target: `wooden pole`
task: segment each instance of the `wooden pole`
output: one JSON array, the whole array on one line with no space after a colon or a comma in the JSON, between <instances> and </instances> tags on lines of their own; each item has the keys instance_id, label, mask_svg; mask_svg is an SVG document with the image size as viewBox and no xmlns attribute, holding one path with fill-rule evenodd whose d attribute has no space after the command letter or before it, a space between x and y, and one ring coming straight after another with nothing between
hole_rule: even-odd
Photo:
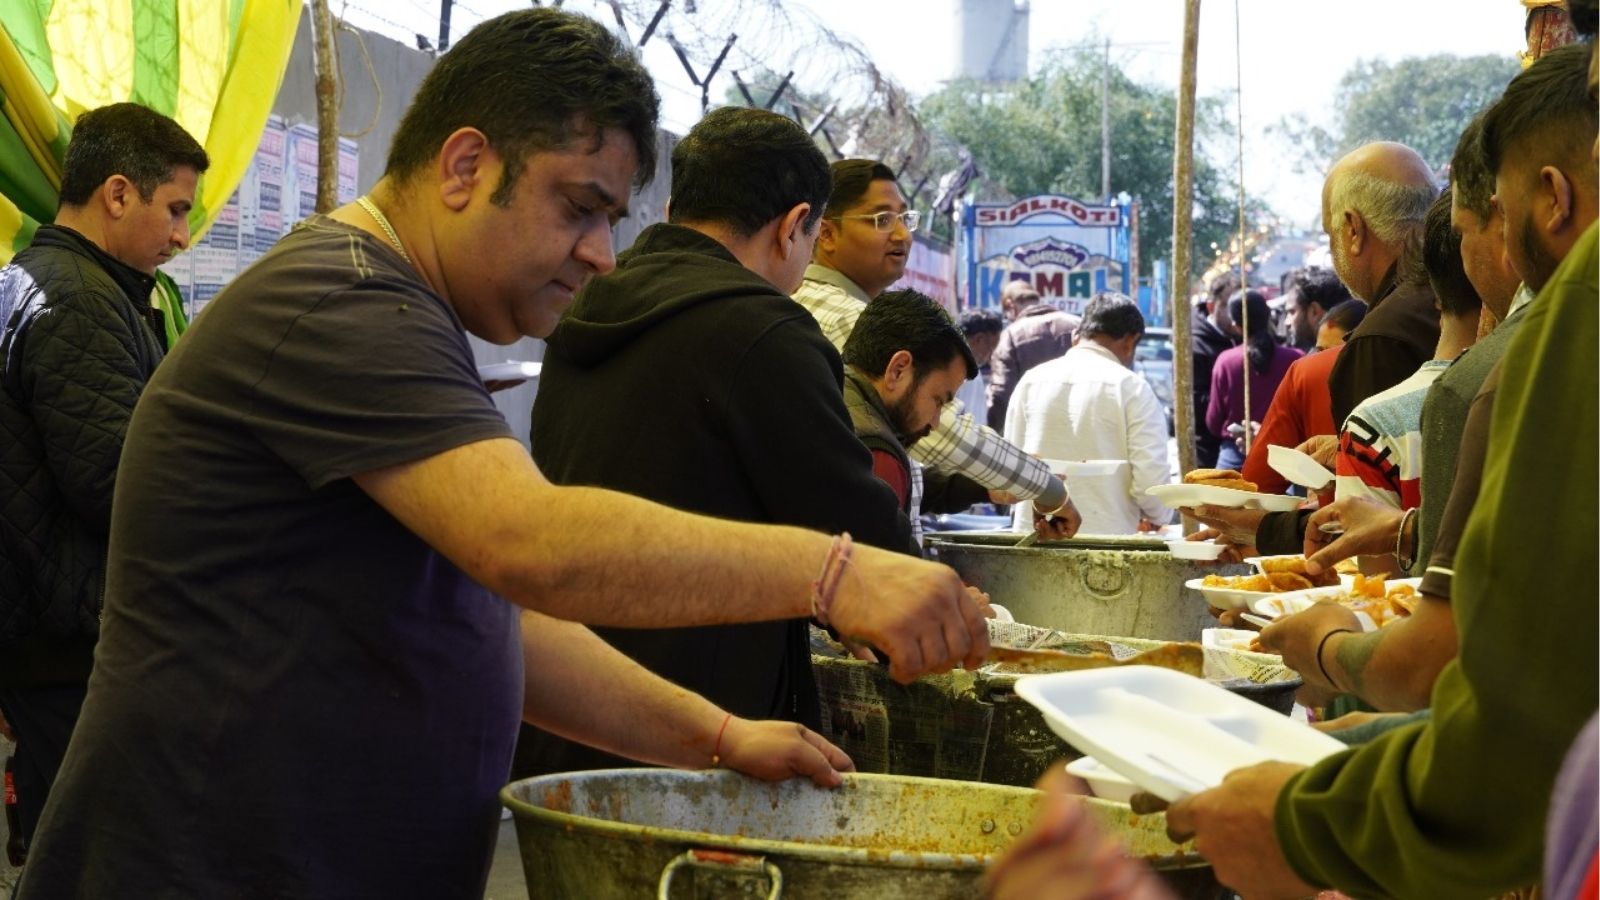
<instances>
[{"instance_id":1,"label":"wooden pole","mask_svg":"<svg viewBox=\"0 0 1600 900\"><path fill-rule=\"evenodd\" d=\"M332 15L327 0L312 0L314 32L314 64L316 75L316 87L318 134L318 174L315 209L319 214L328 212L337 207L339 114L338 68Z\"/></svg>"},{"instance_id":2,"label":"wooden pole","mask_svg":"<svg viewBox=\"0 0 1600 900\"><path fill-rule=\"evenodd\" d=\"M1193 382L1192 309L1189 297L1192 240L1194 129L1198 35L1200 0L1186 0L1184 40L1174 147L1174 213L1172 290L1173 334L1175 350L1174 393L1175 427L1181 473L1196 468L1194 439L1196 411L1193 404Z\"/></svg>"}]
</instances>

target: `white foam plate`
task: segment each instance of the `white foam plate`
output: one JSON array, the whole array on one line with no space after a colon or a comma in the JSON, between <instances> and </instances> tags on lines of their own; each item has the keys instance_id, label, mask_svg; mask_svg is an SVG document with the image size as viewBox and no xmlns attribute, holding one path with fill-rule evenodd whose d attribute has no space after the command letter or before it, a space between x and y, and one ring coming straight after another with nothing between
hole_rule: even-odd
<instances>
[{"instance_id":1,"label":"white foam plate","mask_svg":"<svg viewBox=\"0 0 1600 900\"><path fill-rule=\"evenodd\" d=\"M1216 561L1227 548L1223 545L1208 541L1207 542L1180 540L1166 540L1167 547L1174 558L1187 560L1208 561Z\"/></svg>"},{"instance_id":2,"label":"white foam plate","mask_svg":"<svg viewBox=\"0 0 1600 900\"><path fill-rule=\"evenodd\" d=\"M1313 490L1320 490L1335 480L1335 474L1323 466L1310 456L1296 449L1278 445L1269 445L1268 454L1268 463L1271 468L1292 483Z\"/></svg>"},{"instance_id":3,"label":"white foam plate","mask_svg":"<svg viewBox=\"0 0 1600 900\"><path fill-rule=\"evenodd\" d=\"M1226 650L1250 652L1261 652L1251 648L1259 633L1251 630L1214 627L1202 630L1201 643L1203 647Z\"/></svg>"},{"instance_id":4,"label":"white foam plate","mask_svg":"<svg viewBox=\"0 0 1600 900\"><path fill-rule=\"evenodd\" d=\"M542 370L542 363L522 361L508 361L482 365L476 369L482 381L524 381L538 378Z\"/></svg>"},{"instance_id":5,"label":"white foam plate","mask_svg":"<svg viewBox=\"0 0 1600 900\"><path fill-rule=\"evenodd\" d=\"M1252 507L1274 512L1288 512L1297 509L1302 501L1299 497L1243 491L1206 485L1184 484L1162 484L1149 487L1146 493L1170 507L1190 507L1206 505L1236 508Z\"/></svg>"},{"instance_id":6,"label":"white foam plate","mask_svg":"<svg viewBox=\"0 0 1600 900\"><path fill-rule=\"evenodd\" d=\"M1087 782L1094 796L1111 802L1126 803L1138 789L1133 782L1091 757L1085 756L1065 765L1066 772Z\"/></svg>"},{"instance_id":7,"label":"white foam plate","mask_svg":"<svg viewBox=\"0 0 1600 900\"><path fill-rule=\"evenodd\" d=\"M1119 468L1130 465L1126 460L1085 460L1077 461L1050 459L1042 459L1053 474L1075 477L1102 477L1116 474Z\"/></svg>"},{"instance_id":8,"label":"white foam plate","mask_svg":"<svg viewBox=\"0 0 1600 900\"><path fill-rule=\"evenodd\" d=\"M1247 601L1251 611L1266 618L1273 619L1300 612L1323 600L1337 601L1349 597L1353 576L1341 576L1344 583L1340 586L1317 587L1298 591L1263 596ZM1407 585L1420 590L1421 578L1387 579L1386 586ZM1378 626L1365 612L1355 612L1365 631L1375 631Z\"/></svg>"},{"instance_id":9,"label":"white foam plate","mask_svg":"<svg viewBox=\"0 0 1600 900\"><path fill-rule=\"evenodd\" d=\"M1245 608L1258 599L1274 596L1272 592L1258 592L1222 587L1211 587L1203 585L1204 578L1197 578L1186 580L1185 586L1199 592L1212 607L1225 610Z\"/></svg>"},{"instance_id":10,"label":"white foam plate","mask_svg":"<svg viewBox=\"0 0 1600 900\"><path fill-rule=\"evenodd\" d=\"M1199 678L1156 667L1132 666L1021 677L1015 692L1038 709L1051 729L1060 737L1145 790L1172 802L1218 785L1231 770L1273 760L1309 765L1346 747L1342 742Z\"/></svg>"}]
</instances>

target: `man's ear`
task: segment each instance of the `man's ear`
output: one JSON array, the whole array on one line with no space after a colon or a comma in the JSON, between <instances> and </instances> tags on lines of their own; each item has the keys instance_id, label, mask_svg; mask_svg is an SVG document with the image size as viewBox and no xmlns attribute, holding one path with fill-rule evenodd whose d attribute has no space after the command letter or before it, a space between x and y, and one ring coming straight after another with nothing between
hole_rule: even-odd
<instances>
[{"instance_id":1,"label":"man's ear","mask_svg":"<svg viewBox=\"0 0 1600 900\"><path fill-rule=\"evenodd\" d=\"M1360 214L1353 210L1346 209L1343 214L1341 235L1346 242L1347 250L1351 256L1359 256L1364 249L1368 232L1366 224Z\"/></svg>"},{"instance_id":2,"label":"man's ear","mask_svg":"<svg viewBox=\"0 0 1600 900\"><path fill-rule=\"evenodd\" d=\"M101 201L108 215L114 220L120 220L126 213L137 191L136 186L123 175L117 174L109 177L101 186Z\"/></svg>"},{"instance_id":3,"label":"man's ear","mask_svg":"<svg viewBox=\"0 0 1600 900\"><path fill-rule=\"evenodd\" d=\"M483 133L475 128L465 127L454 131L441 146L436 168L436 175L439 179L439 197L446 207L454 211L464 209L477 191L491 177L495 178L494 184L498 184L500 161Z\"/></svg>"},{"instance_id":4,"label":"man's ear","mask_svg":"<svg viewBox=\"0 0 1600 900\"><path fill-rule=\"evenodd\" d=\"M913 356L908 350L899 350L892 355L884 372L884 382L887 392L898 398L903 391L908 388L914 379Z\"/></svg>"},{"instance_id":5,"label":"man's ear","mask_svg":"<svg viewBox=\"0 0 1600 900\"><path fill-rule=\"evenodd\" d=\"M809 203L801 203L792 208L783 218L777 231L778 251L780 258L786 260L804 246L805 228L806 220L812 208Z\"/></svg>"},{"instance_id":6,"label":"man's ear","mask_svg":"<svg viewBox=\"0 0 1600 900\"><path fill-rule=\"evenodd\" d=\"M825 251L831 254L836 248L838 223L825 217L819 220L818 228L819 232L816 244L816 250L820 252Z\"/></svg>"},{"instance_id":7,"label":"man's ear","mask_svg":"<svg viewBox=\"0 0 1600 900\"><path fill-rule=\"evenodd\" d=\"M1541 195L1547 197L1548 207L1544 217L1543 227L1549 234L1558 234L1563 230L1572 217L1576 200L1574 185L1564 172L1554 166L1546 166L1540 169L1538 190Z\"/></svg>"}]
</instances>

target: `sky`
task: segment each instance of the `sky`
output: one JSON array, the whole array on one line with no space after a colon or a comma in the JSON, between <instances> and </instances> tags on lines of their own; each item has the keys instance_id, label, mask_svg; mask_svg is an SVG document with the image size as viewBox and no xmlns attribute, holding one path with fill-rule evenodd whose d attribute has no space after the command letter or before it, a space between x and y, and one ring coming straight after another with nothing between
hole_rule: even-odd
<instances>
[{"instance_id":1,"label":"sky","mask_svg":"<svg viewBox=\"0 0 1600 900\"><path fill-rule=\"evenodd\" d=\"M1321 176L1293 171L1292 157L1267 128L1292 112L1303 114L1315 124L1332 125L1332 102L1339 79L1358 58L1398 59L1439 53L1515 55L1523 46L1523 8L1518 0L1250 0L1202 0L1197 93L1231 100L1242 76L1245 188L1295 223L1310 227L1317 221ZM1091 35L1112 41L1112 60L1138 81L1172 87L1179 78L1184 4L1181 0L1032 0L1030 20L1030 67L1036 70L1051 51L1077 52ZM955 47L954 0L788 0L866 47L880 68L918 97L933 91L951 75ZM438 0L331 0L332 10L354 24L399 38L409 31L438 36ZM663 101L663 125L675 131L685 131L699 115L699 92L660 40L647 45L646 62L656 76ZM511 0L473 0L455 7L452 30L460 33L486 16L528 5ZM566 7L611 22L610 13L600 0L568 0ZM711 97L717 101L729 83L714 82ZM790 38L804 47L804 35Z\"/></svg>"}]
</instances>

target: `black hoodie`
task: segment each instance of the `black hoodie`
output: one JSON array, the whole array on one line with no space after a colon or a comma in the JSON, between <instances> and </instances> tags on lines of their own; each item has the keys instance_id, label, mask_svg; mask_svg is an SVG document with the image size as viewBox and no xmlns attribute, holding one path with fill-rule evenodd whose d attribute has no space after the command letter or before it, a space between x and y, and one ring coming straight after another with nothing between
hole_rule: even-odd
<instances>
[{"instance_id":1,"label":"black hoodie","mask_svg":"<svg viewBox=\"0 0 1600 900\"><path fill-rule=\"evenodd\" d=\"M692 229L666 224L649 227L618 259L618 269L586 286L551 336L532 417L531 450L542 471L556 483L609 487L681 509L733 520L794 525L832 533L848 531L860 542L905 552L914 547L892 491L873 475L870 453L856 437L843 401L841 360L806 310L740 262L718 242ZM659 630L595 629L605 640L649 669L745 718L783 718L817 726L818 712L805 621ZM630 763L527 727L517 753L517 777Z\"/></svg>"}]
</instances>

